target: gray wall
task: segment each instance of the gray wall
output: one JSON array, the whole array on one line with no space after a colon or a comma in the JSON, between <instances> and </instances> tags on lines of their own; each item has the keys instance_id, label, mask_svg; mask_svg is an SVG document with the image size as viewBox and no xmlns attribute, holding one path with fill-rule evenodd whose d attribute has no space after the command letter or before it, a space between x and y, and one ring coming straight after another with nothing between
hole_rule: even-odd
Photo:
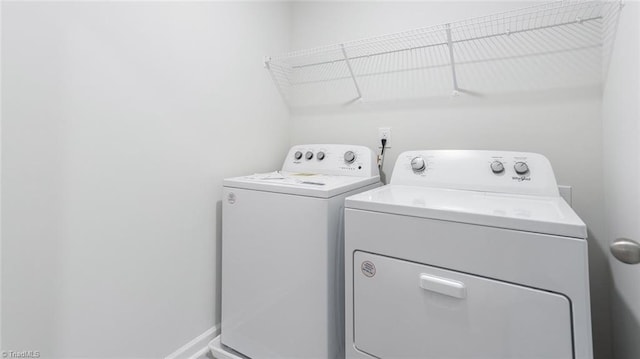
<instances>
[{"instance_id":1,"label":"gray wall","mask_svg":"<svg viewBox=\"0 0 640 359\"><path fill-rule=\"evenodd\" d=\"M640 237L640 224L638 220L640 213L640 123L640 37L640 4L636 2L628 2L621 13L619 25L611 58L611 66L604 91L603 104L603 130L604 166L605 217L607 228L607 240L612 241L617 238L628 238L638 241ZM609 256L613 279L611 294L612 308L613 357L617 359L632 359L640 357L640 286L640 266L625 264Z\"/></svg>"},{"instance_id":2,"label":"gray wall","mask_svg":"<svg viewBox=\"0 0 640 359\"><path fill-rule=\"evenodd\" d=\"M157 358L170 353L219 322L219 206L222 178L254 171L266 171L279 167L289 145L289 116L260 61L265 54L289 50L289 8L287 4L267 3L89 2L4 2L2 14L2 329L4 350L40 350L43 357L124 357Z\"/></svg>"}]
</instances>

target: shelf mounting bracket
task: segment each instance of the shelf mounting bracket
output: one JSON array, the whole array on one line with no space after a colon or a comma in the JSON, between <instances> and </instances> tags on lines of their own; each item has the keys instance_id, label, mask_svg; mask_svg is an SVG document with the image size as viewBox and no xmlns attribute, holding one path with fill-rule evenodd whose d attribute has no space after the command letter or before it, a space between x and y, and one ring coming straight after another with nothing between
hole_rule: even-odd
<instances>
[{"instance_id":1,"label":"shelf mounting bracket","mask_svg":"<svg viewBox=\"0 0 640 359\"><path fill-rule=\"evenodd\" d=\"M455 65L455 61L453 49L453 43L451 33L451 24L446 24L447 45L448 45L450 61L451 65L452 77L453 90L452 95L456 97L459 93L459 88L458 86Z\"/></svg>"},{"instance_id":2,"label":"shelf mounting bracket","mask_svg":"<svg viewBox=\"0 0 640 359\"><path fill-rule=\"evenodd\" d=\"M356 78L352 68L350 62L343 44L339 44L346 63L347 67L352 79L356 90L358 95L354 100L354 101L359 99L362 98L361 90L360 89Z\"/></svg>"}]
</instances>

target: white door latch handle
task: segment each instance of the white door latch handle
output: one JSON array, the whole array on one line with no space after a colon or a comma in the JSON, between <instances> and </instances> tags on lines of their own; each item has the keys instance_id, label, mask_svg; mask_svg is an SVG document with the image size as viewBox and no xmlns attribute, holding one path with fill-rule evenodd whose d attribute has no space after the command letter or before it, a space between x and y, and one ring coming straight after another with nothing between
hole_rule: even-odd
<instances>
[{"instance_id":1,"label":"white door latch handle","mask_svg":"<svg viewBox=\"0 0 640 359\"><path fill-rule=\"evenodd\" d=\"M466 288L464 283L457 281L440 277L430 275L422 273L420 276L420 287L426 290L461 299L464 299L466 296Z\"/></svg>"}]
</instances>

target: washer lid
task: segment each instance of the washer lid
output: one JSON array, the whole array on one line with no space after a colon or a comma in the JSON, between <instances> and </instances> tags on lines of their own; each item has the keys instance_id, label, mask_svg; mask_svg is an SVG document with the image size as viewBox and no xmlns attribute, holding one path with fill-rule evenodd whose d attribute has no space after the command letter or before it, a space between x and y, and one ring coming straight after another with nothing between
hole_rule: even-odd
<instances>
[{"instance_id":1,"label":"washer lid","mask_svg":"<svg viewBox=\"0 0 640 359\"><path fill-rule=\"evenodd\" d=\"M369 177L363 177L341 176L307 173L277 171L275 172L267 173L224 179L223 186L228 187L280 193L321 198L330 198L340 194L379 182L379 176Z\"/></svg>"},{"instance_id":2,"label":"washer lid","mask_svg":"<svg viewBox=\"0 0 640 359\"><path fill-rule=\"evenodd\" d=\"M560 197L548 197L447 189L398 185L387 185L382 187L347 197L345 207L355 209L458 222L547 234L580 238L587 238L586 226L565 201Z\"/></svg>"}]
</instances>

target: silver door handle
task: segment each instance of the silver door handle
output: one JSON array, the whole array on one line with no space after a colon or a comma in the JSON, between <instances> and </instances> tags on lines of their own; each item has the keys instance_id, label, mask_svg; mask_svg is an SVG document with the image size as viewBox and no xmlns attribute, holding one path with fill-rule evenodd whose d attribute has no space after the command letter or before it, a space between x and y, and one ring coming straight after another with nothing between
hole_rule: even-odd
<instances>
[{"instance_id":1,"label":"silver door handle","mask_svg":"<svg viewBox=\"0 0 640 359\"><path fill-rule=\"evenodd\" d=\"M624 263L631 264L636 264L640 263L640 244L630 239L622 238L618 238L611 244L610 249L613 256L620 261Z\"/></svg>"}]
</instances>

